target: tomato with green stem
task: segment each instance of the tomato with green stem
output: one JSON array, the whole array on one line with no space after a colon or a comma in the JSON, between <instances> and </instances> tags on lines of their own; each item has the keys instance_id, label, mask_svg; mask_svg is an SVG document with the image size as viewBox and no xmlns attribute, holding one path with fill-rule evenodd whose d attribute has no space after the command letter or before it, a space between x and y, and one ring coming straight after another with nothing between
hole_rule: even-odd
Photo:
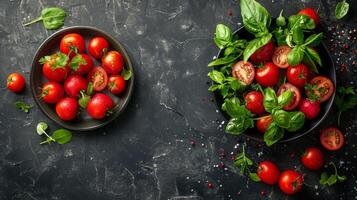
<instances>
[{"instance_id":1,"label":"tomato with green stem","mask_svg":"<svg viewBox=\"0 0 357 200\"><path fill-rule=\"evenodd\" d=\"M87 111L89 115L90 116L94 119L101 119L105 117L106 115L110 114L111 110L113 109L114 105L113 101L110 96L107 95L102 93L97 93L90 99L87 105Z\"/></svg>"},{"instance_id":2,"label":"tomato with green stem","mask_svg":"<svg viewBox=\"0 0 357 200\"><path fill-rule=\"evenodd\" d=\"M117 74L121 72L124 66L124 60L122 55L117 51L108 51L102 58L102 66L107 73L110 74Z\"/></svg>"},{"instance_id":3,"label":"tomato with green stem","mask_svg":"<svg viewBox=\"0 0 357 200\"><path fill-rule=\"evenodd\" d=\"M293 67L291 66L290 65L287 69L287 73L286 75L288 82L294 85L299 88L302 88L308 83L311 72L309 68L305 65L303 64L299 64Z\"/></svg>"},{"instance_id":4,"label":"tomato with green stem","mask_svg":"<svg viewBox=\"0 0 357 200\"><path fill-rule=\"evenodd\" d=\"M101 37L95 37L91 39L88 45L88 51L90 55L97 59L101 59L106 53L109 47L108 41L105 38Z\"/></svg>"},{"instance_id":5,"label":"tomato with green stem","mask_svg":"<svg viewBox=\"0 0 357 200\"><path fill-rule=\"evenodd\" d=\"M19 73L11 73L7 78L7 88L13 92L17 93L23 90L25 86L25 78Z\"/></svg>"},{"instance_id":6,"label":"tomato with green stem","mask_svg":"<svg viewBox=\"0 0 357 200\"><path fill-rule=\"evenodd\" d=\"M39 61L42 65L43 63L42 70L43 74L48 81L55 82L60 82L64 80L68 75L70 71L70 69L68 65L68 56L62 53L56 53L54 54L49 56L45 56L40 59Z\"/></svg>"},{"instance_id":7,"label":"tomato with green stem","mask_svg":"<svg viewBox=\"0 0 357 200\"><path fill-rule=\"evenodd\" d=\"M117 95L121 93L125 90L126 82L122 76L120 75L113 75L109 77L108 85L107 86L109 91L112 93Z\"/></svg>"},{"instance_id":8,"label":"tomato with green stem","mask_svg":"<svg viewBox=\"0 0 357 200\"><path fill-rule=\"evenodd\" d=\"M265 111L263 104L263 101L264 97L262 93L258 91L250 91L244 96L246 104L246 108L253 113L259 115L264 113Z\"/></svg>"},{"instance_id":9,"label":"tomato with green stem","mask_svg":"<svg viewBox=\"0 0 357 200\"><path fill-rule=\"evenodd\" d=\"M273 63L271 62L269 62L258 68L256 70L256 74L255 76L257 83L264 87L272 87L277 84L279 80L280 74L279 68Z\"/></svg>"},{"instance_id":10,"label":"tomato with green stem","mask_svg":"<svg viewBox=\"0 0 357 200\"><path fill-rule=\"evenodd\" d=\"M81 35L76 33L71 33L66 35L62 38L62 39L60 43L60 51L65 54L72 58L72 57L76 55L76 53L83 53L85 49L85 41Z\"/></svg>"},{"instance_id":11,"label":"tomato with green stem","mask_svg":"<svg viewBox=\"0 0 357 200\"><path fill-rule=\"evenodd\" d=\"M72 73L75 74L80 75L84 75L90 72L93 67L93 61L91 57L86 54L78 54L72 58L70 63L69 66L72 70Z\"/></svg>"},{"instance_id":12,"label":"tomato with green stem","mask_svg":"<svg viewBox=\"0 0 357 200\"><path fill-rule=\"evenodd\" d=\"M315 147L309 147L308 149L307 147L301 157L301 161L305 167L311 170L317 170L321 168L323 166L324 162L324 157L322 151Z\"/></svg>"},{"instance_id":13,"label":"tomato with green stem","mask_svg":"<svg viewBox=\"0 0 357 200\"><path fill-rule=\"evenodd\" d=\"M280 175L280 171L279 169L273 162L269 161L263 161L259 163L257 170L257 174L261 181L261 182L265 183L269 185L273 185L277 183L279 180Z\"/></svg>"},{"instance_id":14,"label":"tomato with green stem","mask_svg":"<svg viewBox=\"0 0 357 200\"><path fill-rule=\"evenodd\" d=\"M64 85L64 89L66 93L69 97L76 98L78 98L80 93L80 91L86 91L86 90L88 86L88 81L84 78L82 76L76 75L71 75L65 80Z\"/></svg>"},{"instance_id":15,"label":"tomato with green stem","mask_svg":"<svg viewBox=\"0 0 357 200\"><path fill-rule=\"evenodd\" d=\"M301 10L298 13L298 15L305 15L309 17L314 21L315 27L316 29L316 25L317 26L319 22L319 18L318 14L315 9L311 8L305 8Z\"/></svg>"},{"instance_id":16,"label":"tomato with green stem","mask_svg":"<svg viewBox=\"0 0 357 200\"><path fill-rule=\"evenodd\" d=\"M319 115L320 111L320 103L317 101L312 101L306 98L305 98L303 99L302 99L298 107L301 112L303 112L306 118L307 119L311 120L316 118Z\"/></svg>"},{"instance_id":17,"label":"tomato with green stem","mask_svg":"<svg viewBox=\"0 0 357 200\"><path fill-rule=\"evenodd\" d=\"M54 82L48 82L44 84L41 90L41 96L40 96L43 100L45 102L49 104L53 104L56 103L62 99L64 95L64 90L61 84Z\"/></svg>"},{"instance_id":18,"label":"tomato with green stem","mask_svg":"<svg viewBox=\"0 0 357 200\"><path fill-rule=\"evenodd\" d=\"M67 121L73 120L77 115L78 111L78 104L76 99L70 97L66 97L62 99L56 104L55 110L56 108L56 112L60 119Z\"/></svg>"},{"instance_id":19,"label":"tomato with green stem","mask_svg":"<svg viewBox=\"0 0 357 200\"><path fill-rule=\"evenodd\" d=\"M279 187L281 190L283 192L288 195L292 195L297 193L301 190L303 183L303 176L294 170L291 170L289 169L282 172L279 179Z\"/></svg>"}]
</instances>

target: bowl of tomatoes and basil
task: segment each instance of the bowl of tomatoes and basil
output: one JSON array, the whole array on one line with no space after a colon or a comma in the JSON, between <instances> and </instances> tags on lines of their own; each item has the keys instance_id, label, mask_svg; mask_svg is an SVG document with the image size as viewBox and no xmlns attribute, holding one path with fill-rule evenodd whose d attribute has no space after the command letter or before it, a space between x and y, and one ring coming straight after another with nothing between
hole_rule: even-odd
<instances>
[{"instance_id":1,"label":"bowl of tomatoes and basil","mask_svg":"<svg viewBox=\"0 0 357 200\"><path fill-rule=\"evenodd\" d=\"M265 142L269 147L277 142L289 141L307 134L320 124L329 112L334 100L336 84L336 77L334 64L326 47L322 42L323 34L317 32L318 20L318 14L312 9L304 9L286 18L281 14L276 18L272 18L267 10L256 1L252 5L248 5L249 1L241 0L240 4L244 27L232 32L230 28L222 24L217 24L214 40L220 51L214 60L207 65L212 68L208 75L212 80L212 84L209 90L214 92L218 104L228 121L225 128L226 132L235 135L244 133L251 138Z\"/></svg>"},{"instance_id":2,"label":"bowl of tomatoes and basil","mask_svg":"<svg viewBox=\"0 0 357 200\"><path fill-rule=\"evenodd\" d=\"M32 94L37 104L45 115L63 127L68 129L81 131L92 130L103 126L112 121L122 113L127 105L132 94L134 82L134 77L133 68L129 57L123 46L115 39L111 36L103 31L93 27L83 26L75 26L60 30L49 37L42 43L35 54L32 65L31 74L31 86Z\"/></svg>"}]
</instances>

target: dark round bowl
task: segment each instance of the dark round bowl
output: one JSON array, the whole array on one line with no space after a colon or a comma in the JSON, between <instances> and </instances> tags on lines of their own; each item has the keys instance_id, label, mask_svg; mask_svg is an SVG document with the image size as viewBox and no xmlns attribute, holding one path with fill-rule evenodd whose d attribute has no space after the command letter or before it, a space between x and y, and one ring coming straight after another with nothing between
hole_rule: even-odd
<instances>
[{"instance_id":1,"label":"dark round bowl","mask_svg":"<svg viewBox=\"0 0 357 200\"><path fill-rule=\"evenodd\" d=\"M74 26L72 27L64 28L48 37L40 46L36 52L33 59L30 78L32 95L35 101L45 115L56 123L65 128L78 131L86 131L96 129L109 123L119 116L123 112L127 105L133 92L134 80L134 71L129 57L123 46L114 38L107 33L97 28L86 26ZM106 39L110 43L109 50L116 50L122 54L125 62L125 68L130 69L132 73L132 77L126 82L126 90L119 96L113 95L106 90L103 92L111 96L115 104L115 107L112 114L100 120L92 119L84 109L73 121L62 121L57 115L55 111L55 105L46 104L43 100L40 99L41 88L44 83L47 82L42 73L42 65L37 61L43 56L52 54L59 51L59 45L63 36L70 33L77 33L82 35L86 42L86 48L90 39L96 36L100 36ZM100 62L92 57L95 66L99 66Z\"/></svg>"},{"instance_id":2,"label":"dark round bowl","mask_svg":"<svg viewBox=\"0 0 357 200\"><path fill-rule=\"evenodd\" d=\"M303 128L295 132L285 132L284 136L285 137L278 142L285 142L294 140L310 132L320 124L324 120L332 106L335 96L335 89L333 94L328 101L321 104L321 110L319 115L316 119L312 120L306 120ZM330 78L333 83L336 89L336 77L335 66L333 61L329 53L327 48L323 42L316 48L317 49L321 58L322 62L322 67L318 67L319 74ZM259 141L263 141L263 135L259 131L254 128L245 131L244 134L250 138ZM243 28L245 27L242 27L236 30L232 33L240 38L245 39L252 39L252 35ZM221 110L221 106L223 102L223 99L219 92L215 92L215 96L218 106L223 114L228 121L230 118L225 112ZM222 49L218 53L217 58L222 57L223 53Z\"/></svg>"}]
</instances>

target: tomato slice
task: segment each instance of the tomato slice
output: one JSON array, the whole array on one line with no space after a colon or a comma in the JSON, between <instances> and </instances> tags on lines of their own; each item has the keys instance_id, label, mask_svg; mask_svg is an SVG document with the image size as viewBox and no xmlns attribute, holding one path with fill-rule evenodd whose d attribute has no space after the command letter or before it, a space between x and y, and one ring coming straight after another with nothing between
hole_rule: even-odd
<instances>
[{"instance_id":1,"label":"tomato slice","mask_svg":"<svg viewBox=\"0 0 357 200\"><path fill-rule=\"evenodd\" d=\"M87 79L88 77L88 81L93 83L93 89L96 91L102 91L107 85L108 81L108 77L106 71L101 67L100 66L93 68L89 73Z\"/></svg>"},{"instance_id":2,"label":"tomato slice","mask_svg":"<svg viewBox=\"0 0 357 200\"><path fill-rule=\"evenodd\" d=\"M243 61L238 61L232 68L232 76L237 79L241 81L242 83L246 85L250 85L253 82L255 74L254 66L249 62L244 63Z\"/></svg>"},{"instance_id":3,"label":"tomato slice","mask_svg":"<svg viewBox=\"0 0 357 200\"><path fill-rule=\"evenodd\" d=\"M320 141L323 146L327 149L333 151L340 149L343 146L344 142L344 137L342 133L339 129L331 127L323 130L322 131L320 135Z\"/></svg>"},{"instance_id":4,"label":"tomato slice","mask_svg":"<svg viewBox=\"0 0 357 200\"><path fill-rule=\"evenodd\" d=\"M276 48L273 54L272 59L273 63L280 68L285 68L289 67L288 59L288 55L291 50L290 46L284 45Z\"/></svg>"},{"instance_id":5,"label":"tomato slice","mask_svg":"<svg viewBox=\"0 0 357 200\"><path fill-rule=\"evenodd\" d=\"M284 110L289 111L293 110L298 106L301 99L301 94L298 88L295 86L289 83L286 83L281 85L277 93L278 96L282 94L284 92L288 90L291 90L289 91L293 92L293 97L290 103L289 103L283 107Z\"/></svg>"},{"instance_id":6,"label":"tomato slice","mask_svg":"<svg viewBox=\"0 0 357 200\"><path fill-rule=\"evenodd\" d=\"M321 76L317 76L310 81L311 86L312 84L312 89L306 91L307 95L309 95L308 93L312 92L320 98L318 99L321 103L327 101L332 95L334 91L334 86L331 80L325 77Z\"/></svg>"}]
</instances>

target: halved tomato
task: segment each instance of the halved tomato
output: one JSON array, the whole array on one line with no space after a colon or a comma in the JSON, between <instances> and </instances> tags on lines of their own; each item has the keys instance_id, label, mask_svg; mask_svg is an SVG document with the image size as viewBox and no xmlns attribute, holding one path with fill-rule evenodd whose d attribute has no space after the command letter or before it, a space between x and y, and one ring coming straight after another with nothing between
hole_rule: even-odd
<instances>
[{"instance_id":1,"label":"halved tomato","mask_svg":"<svg viewBox=\"0 0 357 200\"><path fill-rule=\"evenodd\" d=\"M307 93L312 92L317 96L320 98L318 99L321 103L327 101L332 95L334 91L334 86L331 80L325 77L321 76L317 76L310 81L311 89L306 91Z\"/></svg>"},{"instance_id":2,"label":"halved tomato","mask_svg":"<svg viewBox=\"0 0 357 200\"><path fill-rule=\"evenodd\" d=\"M322 131L320 135L320 141L323 146L327 149L333 151L340 149L343 146L344 142L344 137L342 133L339 129L331 127L323 130Z\"/></svg>"},{"instance_id":3,"label":"halved tomato","mask_svg":"<svg viewBox=\"0 0 357 200\"><path fill-rule=\"evenodd\" d=\"M237 79L241 81L242 83L246 85L250 85L253 82L255 74L254 66L249 62L244 63L244 61L238 61L232 68L232 76Z\"/></svg>"},{"instance_id":4,"label":"halved tomato","mask_svg":"<svg viewBox=\"0 0 357 200\"><path fill-rule=\"evenodd\" d=\"M108 81L108 77L106 71L101 67L99 66L94 68L89 72L87 79L88 78L89 83L90 82L92 82L93 86L93 89L96 91L100 91L104 89L107 85Z\"/></svg>"},{"instance_id":5,"label":"halved tomato","mask_svg":"<svg viewBox=\"0 0 357 200\"><path fill-rule=\"evenodd\" d=\"M289 83L286 83L281 85L277 93L278 96L282 94L284 92L288 90L292 92L293 92L293 97L290 103L289 103L283 107L284 110L289 111L293 110L298 106L301 99L301 94L298 88L293 85Z\"/></svg>"},{"instance_id":6,"label":"halved tomato","mask_svg":"<svg viewBox=\"0 0 357 200\"><path fill-rule=\"evenodd\" d=\"M288 59L288 55L291 50L290 46L284 45L276 48L273 54L272 59L273 63L280 68L285 68L289 67Z\"/></svg>"}]
</instances>

